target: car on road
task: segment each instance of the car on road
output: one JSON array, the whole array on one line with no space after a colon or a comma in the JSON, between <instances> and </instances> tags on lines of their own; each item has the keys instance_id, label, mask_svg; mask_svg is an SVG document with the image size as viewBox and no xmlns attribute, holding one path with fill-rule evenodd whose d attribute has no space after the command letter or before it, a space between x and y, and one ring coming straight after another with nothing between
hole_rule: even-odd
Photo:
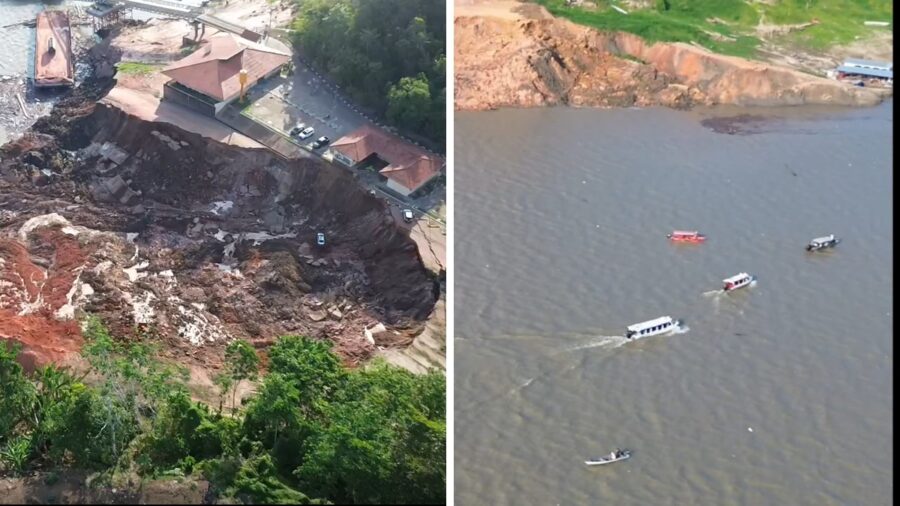
<instances>
[{"instance_id":1,"label":"car on road","mask_svg":"<svg viewBox=\"0 0 900 506\"><path fill-rule=\"evenodd\" d=\"M299 122L289 131L289 136L295 137L299 136L306 127L305 123Z\"/></svg>"},{"instance_id":2,"label":"car on road","mask_svg":"<svg viewBox=\"0 0 900 506\"><path fill-rule=\"evenodd\" d=\"M411 209L403 209L402 212L402 216L405 222L410 222L414 219L414 215Z\"/></svg>"},{"instance_id":3,"label":"car on road","mask_svg":"<svg viewBox=\"0 0 900 506\"><path fill-rule=\"evenodd\" d=\"M322 246L326 245L325 244L325 234L321 232L318 232L316 238L317 245Z\"/></svg>"},{"instance_id":4,"label":"car on road","mask_svg":"<svg viewBox=\"0 0 900 506\"><path fill-rule=\"evenodd\" d=\"M319 138L312 144L313 149L317 149L325 146L330 143L330 139L327 136L323 136Z\"/></svg>"},{"instance_id":5,"label":"car on road","mask_svg":"<svg viewBox=\"0 0 900 506\"><path fill-rule=\"evenodd\" d=\"M301 131L298 137L301 139L306 139L310 137L314 134L314 128L312 127L307 127Z\"/></svg>"}]
</instances>

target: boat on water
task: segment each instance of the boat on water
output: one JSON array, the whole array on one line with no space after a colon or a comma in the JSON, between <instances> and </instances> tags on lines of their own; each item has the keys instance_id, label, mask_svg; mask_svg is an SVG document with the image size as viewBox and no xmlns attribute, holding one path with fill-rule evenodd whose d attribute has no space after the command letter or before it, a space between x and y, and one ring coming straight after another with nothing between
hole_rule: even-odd
<instances>
[{"instance_id":1,"label":"boat on water","mask_svg":"<svg viewBox=\"0 0 900 506\"><path fill-rule=\"evenodd\" d=\"M666 333L675 329L681 323L669 316L664 316L659 318L632 325L627 327L625 337L630 340L636 340L644 337L648 337Z\"/></svg>"},{"instance_id":2,"label":"boat on water","mask_svg":"<svg viewBox=\"0 0 900 506\"><path fill-rule=\"evenodd\" d=\"M701 243L706 240L706 236L696 231L674 230L673 232L667 235L667 237L674 242Z\"/></svg>"},{"instance_id":3,"label":"boat on water","mask_svg":"<svg viewBox=\"0 0 900 506\"><path fill-rule=\"evenodd\" d=\"M74 66L71 42L71 29L68 15L65 11L55 10L46 10L39 13L36 18L36 32L34 78L34 87L41 88L74 86Z\"/></svg>"},{"instance_id":4,"label":"boat on water","mask_svg":"<svg viewBox=\"0 0 900 506\"><path fill-rule=\"evenodd\" d=\"M829 234L831 235L816 238L810 241L806 248L807 251L815 251L828 248L832 248L840 242L840 239L836 238L833 234Z\"/></svg>"},{"instance_id":5,"label":"boat on water","mask_svg":"<svg viewBox=\"0 0 900 506\"><path fill-rule=\"evenodd\" d=\"M602 465L613 463L630 458L631 454L630 450L625 449L625 450L616 449L608 455L591 459L585 461L585 464L589 466Z\"/></svg>"},{"instance_id":6,"label":"boat on water","mask_svg":"<svg viewBox=\"0 0 900 506\"><path fill-rule=\"evenodd\" d=\"M723 280L723 290L727 292L748 286L755 280L755 277L745 272L743 272Z\"/></svg>"}]
</instances>

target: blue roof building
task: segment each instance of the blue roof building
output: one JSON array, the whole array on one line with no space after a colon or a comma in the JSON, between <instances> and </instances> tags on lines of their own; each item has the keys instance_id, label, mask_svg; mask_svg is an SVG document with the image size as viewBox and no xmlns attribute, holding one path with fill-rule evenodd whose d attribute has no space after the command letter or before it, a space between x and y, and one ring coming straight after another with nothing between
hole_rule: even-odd
<instances>
[{"instance_id":1,"label":"blue roof building","mask_svg":"<svg viewBox=\"0 0 900 506\"><path fill-rule=\"evenodd\" d=\"M893 66L892 62L881 62L857 59L846 59L843 64L836 69L839 73L886 79L893 79Z\"/></svg>"}]
</instances>

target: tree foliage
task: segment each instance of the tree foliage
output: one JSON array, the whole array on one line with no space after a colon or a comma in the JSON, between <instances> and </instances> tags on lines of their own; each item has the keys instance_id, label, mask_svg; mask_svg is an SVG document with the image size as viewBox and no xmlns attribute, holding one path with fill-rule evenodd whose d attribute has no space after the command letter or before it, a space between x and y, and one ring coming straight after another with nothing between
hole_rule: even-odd
<instances>
[{"instance_id":1,"label":"tree foliage","mask_svg":"<svg viewBox=\"0 0 900 506\"><path fill-rule=\"evenodd\" d=\"M209 479L218 495L251 504L392 503L443 503L445 486L445 377L439 373L416 375L383 363L356 370L346 370L327 342L299 336L284 336L269 350L269 370L244 408L229 416L189 397L182 373L154 359L153 348L143 343L124 343L112 338L98 319L86 322L84 354L92 369L78 378L70 371L47 365L27 375L17 361L18 347L0 345L0 419L0 471L19 474L32 466L67 466L99 470L131 468L146 476L195 474ZM259 358L247 342L235 341L226 349L227 379L232 383L257 376Z\"/></svg>"},{"instance_id":2,"label":"tree foliage","mask_svg":"<svg viewBox=\"0 0 900 506\"><path fill-rule=\"evenodd\" d=\"M299 4L299 13L293 24L296 35L295 41L303 54L335 80L356 100L386 115L389 121L402 128L425 135L438 142L443 142L445 108L445 3L431 0L306 0ZM403 99L391 90L408 88L403 79L410 79L416 84L413 96ZM440 118L433 115L440 110Z\"/></svg>"}]
</instances>

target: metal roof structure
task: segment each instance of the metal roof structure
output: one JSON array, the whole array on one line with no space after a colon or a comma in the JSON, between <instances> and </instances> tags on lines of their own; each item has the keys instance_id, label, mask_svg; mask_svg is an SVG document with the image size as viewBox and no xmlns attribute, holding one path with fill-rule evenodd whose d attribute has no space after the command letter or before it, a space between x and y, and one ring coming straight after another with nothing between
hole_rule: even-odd
<instances>
[{"instance_id":1,"label":"metal roof structure","mask_svg":"<svg viewBox=\"0 0 900 506\"><path fill-rule=\"evenodd\" d=\"M844 66L857 67L867 67L876 69L887 70L892 70L892 62L884 62L860 59L855 59L849 58L844 61Z\"/></svg>"},{"instance_id":2,"label":"metal roof structure","mask_svg":"<svg viewBox=\"0 0 900 506\"><path fill-rule=\"evenodd\" d=\"M893 79L893 74L892 70L885 70L856 66L841 65L835 70L842 73L873 77L888 79Z\"/></svg>"}]
</instances>

